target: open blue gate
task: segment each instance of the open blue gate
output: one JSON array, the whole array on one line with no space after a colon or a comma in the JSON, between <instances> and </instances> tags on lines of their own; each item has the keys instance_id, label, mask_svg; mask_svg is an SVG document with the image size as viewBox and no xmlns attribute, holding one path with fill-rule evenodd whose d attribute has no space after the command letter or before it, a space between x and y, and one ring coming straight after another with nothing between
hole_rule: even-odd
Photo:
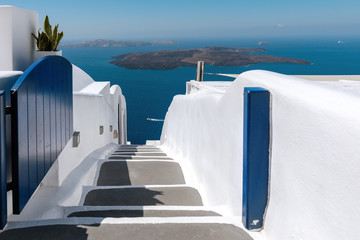
<instances>
[{"instance_id":1,"label":"open blue gate","mask_svg":"<svg viewBox=\"0 0 360 240\"><path fill-rule=\"evenodd\" d=\"M13 211L16 214L20 213L31 196L72 135L73 129L72 71L72 66L65 58L57 56L50 56L41 59L29 67L17 81L11 90L11 132L12 138L11 147L12 151Z\"/></svg>"}]
</instances>

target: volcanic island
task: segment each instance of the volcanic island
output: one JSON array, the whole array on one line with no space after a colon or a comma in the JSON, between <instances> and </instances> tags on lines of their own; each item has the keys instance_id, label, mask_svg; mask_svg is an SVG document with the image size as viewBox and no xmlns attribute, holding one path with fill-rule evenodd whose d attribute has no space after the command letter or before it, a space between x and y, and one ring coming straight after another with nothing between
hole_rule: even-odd
<instances>
[{"instance_id":1,"label":"volcanic island","mask_svg":"<svg viewBox=\"0 0 360 240\"><path fill-rule=\"evenodd\" d=\"M123 68L130 69L159 70L169 70L181 67L192 67L196 66L198 61L204 61L206 65L221 66L238 66L251 65L261 63L289 63L310 65L311 63L305 60L259 54L251 54L258 52L265 52L265 48L250 48L228 47L205 47L207 48L182 50L166 50L153 52L131 53L111 57L116 60L109 62Z\"/></svg>"}]
</instances>

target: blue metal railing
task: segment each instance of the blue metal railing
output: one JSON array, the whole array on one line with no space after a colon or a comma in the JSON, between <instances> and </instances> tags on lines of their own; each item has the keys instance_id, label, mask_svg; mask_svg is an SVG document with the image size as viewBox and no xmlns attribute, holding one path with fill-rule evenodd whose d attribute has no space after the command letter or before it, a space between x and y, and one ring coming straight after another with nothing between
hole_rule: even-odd
<instances>
[{"instance_id":1,"label":"blue metal railing","mask_svg":"<svg viewBox=\"0 0 360 240\"><path fill-rule=\"evenodd\" d=\"M72 75L72 66L65 58L57 56L50 56L41 59L30 66L16 82L11 90L11 110L12 160L13 198L13 212L16 214L20 213L31 196L72 135L73 129Z\"/></svg>"}]
</instances>

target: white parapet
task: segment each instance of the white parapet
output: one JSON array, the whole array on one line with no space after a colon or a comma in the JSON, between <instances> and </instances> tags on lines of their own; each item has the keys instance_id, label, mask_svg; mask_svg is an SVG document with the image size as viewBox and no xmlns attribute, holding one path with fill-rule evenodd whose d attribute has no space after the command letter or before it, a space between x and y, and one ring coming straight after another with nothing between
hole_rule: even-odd
<instances>
[{"instance_id":1,"label":"white parapet","mask_svg":"<svg viewBox=\"0 0 360 240\"><path fill-rule=\"evenodd\" d=\"M187 183L192 184L200 190L206 205L221 208L224 215L242 216L243 132L243 98L244 87L261 87L271 91L271 141L269 199L264 222L264 228L255 239L358 239L358 234L360 187L359 177L360 173L359 149L360 135L360 95L354 82L344 75L337 85L322 82L310 81L295 77L257 70L242 73L224 93L219 92L200 87L191 94L175 96L166 116L161 139L162 147L181 161ZM347 87L351 82L351 88Z\"/></svg>"},{"instance_id":2,"label":"white parapet","mask_svg":"<svg viewBox=\"0 0 360 240\"><path fill-rule=\"evenodd\" d=\"M38 29L38 13L10 6L0 6L0 32L1 36L0 41L0 71L24 71L32 64L35 47L35 39L31 35L31 33L37 33Z\"/></svg>"},{"instance_id":3,"label":"white parapet","mask_svg":"<svg viewBox=\"0 0 360 240\"><path fill-rule=\"evenodd\" d=\"M76 92L80 91L84 88L95 82L88 74L81 69L75 65L71 65L73 66L73 91Z\"/></svg>"}]
</instances>

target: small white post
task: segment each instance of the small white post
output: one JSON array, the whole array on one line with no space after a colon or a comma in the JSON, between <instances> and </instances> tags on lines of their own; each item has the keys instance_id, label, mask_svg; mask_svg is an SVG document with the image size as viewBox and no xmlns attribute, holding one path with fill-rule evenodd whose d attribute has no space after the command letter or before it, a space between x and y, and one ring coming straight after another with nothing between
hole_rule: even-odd
<instances>
[{"instance_id":1,"label":"small white post","mask_svg":"<svg viewBox=\"0 0 360 240\"><path fill-rule=\"evenodd\" d=\"M200 82L204 81L203 80L204 66L204 61L198 61L197 68L197 78L196 80Z\"/></svg>"},{"instance_id":2,"label":"small white post","mask_svg":"<svg viewBox=\"0 0 360 240\"><path fill-rule=\"evenodd\" d=\"M186 94L189 94L190 92L191 87L190 82L186 82Z\"/></svg>"}]
</instances>

